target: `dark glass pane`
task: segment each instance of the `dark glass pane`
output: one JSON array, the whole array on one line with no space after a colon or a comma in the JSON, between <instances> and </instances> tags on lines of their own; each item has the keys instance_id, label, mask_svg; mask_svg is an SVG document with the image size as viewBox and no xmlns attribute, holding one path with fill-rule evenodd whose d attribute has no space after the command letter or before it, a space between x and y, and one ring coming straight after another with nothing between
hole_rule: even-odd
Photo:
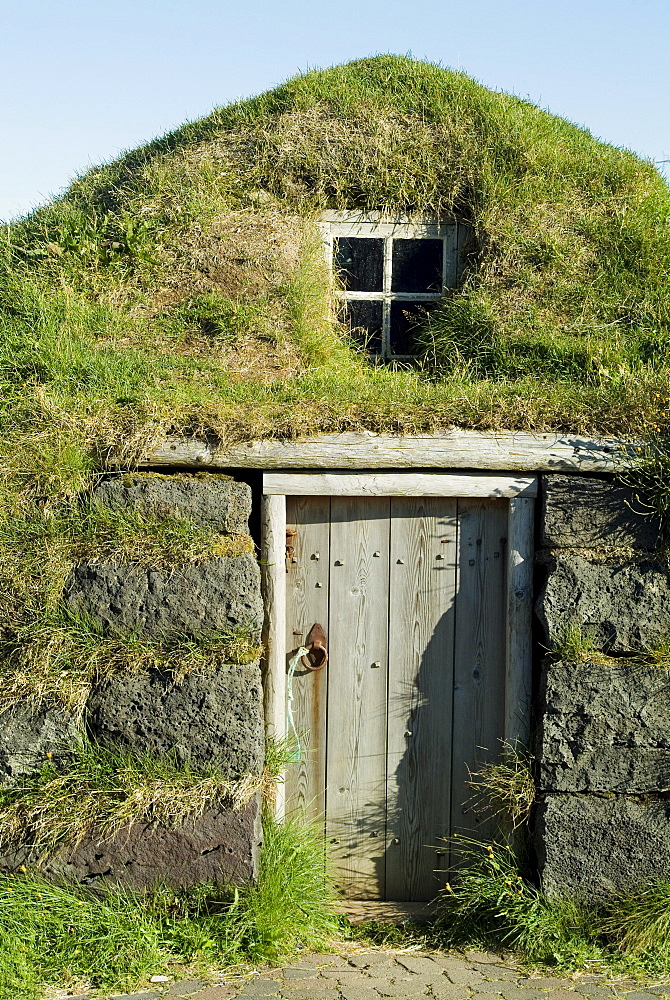
<instances>
[{"instance_id":1,"label":"dark glass pane","mask_svg":"<svg viewBox=\"0 0 670 1000\"><path fill-rule=\"evenodd\" d=\"M426 319L427 309L424 303L401 302L395 301L391 303L390 322L390 355L412 355L417 353L417 349L414 343L414 334L416 330Z\"/></svg>"},{"instance_id":2,"label":"dark glass pane","mask_svg":"<svg viewBox=\"0 0 670 1000\"><path fill-rule=\"evenodd\" d=\"M377 238L351 238L339 237L334 240L334 264L347 291L383 291L383 270L384 240Z\"/></svg>"},{"instance_id":3,"label":"dark glass pane","mask_svg":"<svg viewBox=\"0 0 670 1000\"><path fill-rule=\"evenodd\" d=\"M346 316L351 326L353 338L371 354L380 354L382 350L382 330L383 302L372 300L348 300L346 304Z\"/></svg>"},{"instance_id":4,"label":"dark glass pane","mask_svg":"<svg viewBox=\"0 0 670 1000\"><path fill-rule=\"evenodd\" d=\"M394 239L392 246L392 292L442 292L443 241L436 239Z\"/></svg>"}]
</instances>

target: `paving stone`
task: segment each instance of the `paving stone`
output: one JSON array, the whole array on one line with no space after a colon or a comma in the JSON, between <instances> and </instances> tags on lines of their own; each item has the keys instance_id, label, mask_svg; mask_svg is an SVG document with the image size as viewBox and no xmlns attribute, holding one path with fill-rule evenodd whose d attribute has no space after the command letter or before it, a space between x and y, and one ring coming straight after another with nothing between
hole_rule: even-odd
<instances>
[{"instance_id":1,"label":"paving stone","mask_svg":"<svg viewBox=\"0 0 670 1000\"><path fill-rule=\"evenodd\" d=\"M348 960L342 956L330 953L306 953L301 955L301 963L308 963L316 965L318 967L327 966L331 968L335 967L340 968L348 968L349 964Z\"/></svg>"},{"instance_id":2,"label":"paving stone","mask_svg":"<svg viewBox=\"0 0 670 1000\"><path fill-rule=\"evenodd\" d=\"M410 991L410 987L405 983L392 982L388 980L379 985L375 985L374 988L381 996L390 997L406 996ZM419 984L419 990L424 990L423 986ZM412 984L412 989L415 989Z\"/></svg>"},{"instance_id":3,"label":"paving stone","mask_svg":"<svg viewBox=\"0 0 670 1000\"><path fill-rule=\"evenodd\" d=\"M383 992L387 986L391 985L391 981L389 977L380 977L379 975L366 977L364 984L365 988L371 988ZM400 986L405 986L405 984L397 984Z\"/></svg>"},{"instance_id":4,"label":"paving stone","mask_svg":"<svg viewBox=\"0 0 670 1000\"><path fill-rule=\"evenodd\" d=\"M479 992L499 993L517 984L515 976L515 980L503 979L487 979L472 988ZM524 980L522 985L526 986L530 981ZM538 984L537 988L548 988L542 987ZM535 981L533 981L533 987L535 987Z\"/></svg>"},{"instance_id":5,"label":"paving stone","mask_svg":"<svg viewBox=\"0 0 670 1000\"><path fill-rule=\"evenodd\" d=\"M529 979L528 974L520 970L512 969L498 965L472 965L472 969L481 973L487 978L498 981L501 980L508 980Z\"/></svg>"},{"instance_id":6,"label":"paving stone","mask_svg":"<svg viewBox=\"0 0 670 1000\"><path fill-rule=\"evenodd\" d=\"M435 954L431 956L432 961L441 968L446 969L455 969L468 970L472 968L472 965L461 958L450 955Z\"/></svg>"},{"instance_id":7,"label":"paving stone","mask_svg":"<svg viewBox=\"0 0 670 1000\"><path fill-rule=\"evenodd\" d=\"M363 970L356 970L349 968L345 970L335 969L337 970L325 969L321 970L320 974L325 979L341 983L342 985L359 986L364 986L368 983L369 978Z\"/></svg>"},{"instance_id":8,"label":"paving stone","mask_svg":"<svg viewBox=\"0 0 670 1000\"><path fill-rule=\"evenodd\" d=\"M464 968L460 969L447 968L445 971L449 981L457 985L478 986L485 982L483 974L478 971Z\"/></svg>"},{"instance_id":9,"label":"paving stone","mask_svg":"<svg viewBox=\"0 0 670 1000\"><path fill-rule=\"evenodd\" d=\"M400 969L395 969L389 977L389 981L395 984L405 986L409 991L414 987L423 983L428 980L433 981L433 977L422 977L417 974L410 973ZM443 977L439 980L435 976L435 981L443 981L446 983L448 981Z\"/></svg>"},{"instance_id":10,"label":"paving stone","mask_svg":"<svg viewBox=\"0 0 670 1000\"><path fill-rule=\"evenodd\" d=\"M234 993L235 997L247 998L245 1000L276 1000L281 994L280 988L266 991ZM200 994L195 994L196 998L200 996Z\"/></svg>"},{"instance_id":11,"label":"paving stone","mask_svg":"<svg viewBox=\"0 0 670 1000\"><path fill-rule=\"evenodd\" d=\"M331 987L324 987L315 982L314 984L308 987L302 986L297 986L294 988L288 988L285 984L282 990L282 996L291 1000L338 1000L340 995L338 990Z\"/></svg>"},{"instance_id":12,"label":"paving stone","mask_svg":"<svg viewBox=\"0 0 670 1000\"><path fill-rule=\"evenodd\" d=\"M549 989L548 1000L575 1000L579 995L571 988L564 988Z\"/></svg>"},{"instance_id":13,"label":"paving stone","mask_svg":"<svg viewBox=\"0 0 670 1000\"><path fill-rule=\"evenodd\" d=\"M172 983L168 988L166 996L188 997L210 984L204 980L185 980Z\"/></svg>"},{"instance_id":14,"label":"paving stone","mask_svg":"<svg viewBox=\"0 0 670 1000\"><path fill-rule=\"evenodd\" d=\"M406 972L402 969L398 969L395 974L389 977L389 981L396 983L399 986L405 986L409 991L415 986L419 986L423 983L449 983L445 976L421 976L416 972Z\"/></svg>"},{"instance_id":15,"label":"paving stone","mask_svg":"<svg viewBox=\"0 0 670 1000\"><path fill-rule=\"evenodd\" d=\"M454 985L445 980L443 983L433 984L431 988L432 995L440 1000L467 1000L471 995L470 987L464 986L460 986Z\"/></svg>"},{"instance_id":16,"label":"paving stone","mask_svg":"<svg viewBox=\"0 0 670 1000\"><path fill-rule=\"evenodd\" d=\"M481 964L494 964L500 962L500 955L490 952L466 951L465 954L466 961Z\"/></svg>"},{"instance_id":17,"label":"paving stone","mask_svg":"<svg viewBox=\"0 0 670 1000\"><path fill-rule=\"evenodd\" d=\"M375 990L356 987L342 987L340 993L344 1000L379 1000L380 995Z\"/></svg>"},{"instance_id":18,"label":"paving stone","mask_svg":"<svg viewBox=\"0 0 670 1000\"><path fill-rule=\"evenodd\" d=\"M404 988L396 993L390 994L386 991L377 990L376 993L378 1000L381 998L391 998L391 1000L396 1000L396 998L403 998L403 1000L421 1000L427 996L432 995L427 992L425 988L421 989L421 992L417 992L415 986L410 989Z\"/></svg>"},{"instance_id":19,"label":"paving stone","mask_svg":"<svg viewBox=\"0 0 670 1000\"><path fill-rule=\"evenodd\" d=\"M440 988L442 984L451 985L444 974L442 975L421 975L415 974L410 982L404 984L411 989L414 982L418 987L419 983L427 988Z\"/></svg>"},{"instance_id":20,"label":"paving stone","mask_svg":"<svg viewBox=\"0 0 670 1000\"><path fill-rule=\"evenodd\" d=\"M315 978L320 974L320 970L314 966L308 967L289 967L282 970L281 974L284 979L298 979Z\"/></svg>"},{"instance_id":21,"label":"paving stone","mask_svg":"<svg viewBox=\"0 0 670 1000\"><path fill-rule=\"evenodd\" d=\"M157 1000L162 995L153 991L148 992L144 991L145 992L138 992L130 994L113 994L111 1000Z\"/></svg>"},{"instance_id":22,"label":"paving stone","mask_svg":"<svg viewBox=\"0 0 670 1000\"><path fill-rule=\"evenodd\" d=\"M489 990L479 989L477 986L473 994L473 1000L500 1000L501 994L501 990ZM483 985L488 986L488 983ZM504 984L507 986L510 984Z\"/></svg>"},{"instance_id":23,"label":"paving stone","mask_svg":"<svg viewBox=\"0 0 670 1000\"><path fill-rule=\"evenodd\" d=\"M354 970L345 959L335 955L333 962L315 962L314 965L320 972L354 972Z\"/></svg>"},{"instance_id":24,"label":"paving stone","mask_svg":"<svg viewBox=\"0 0 670 1000\"><path fill-rule=\"evenodd\" d=\"M348 960L350 965L362 969L368 968L373 966L390 965L394 964L393 956L383 952L373 952L349 956Z\"/></svg>"},{"instance_id":25,"label":"paving stone","mask_svg":"<svg viewBox=\"0 0 670 1000\"><path fill-rule=\"evenodd\" d=\"M255 978L246 983L244 988L247 989L253 987L271 988L276 986L278 989L282 985L280 979L274 976L268 977Z\"/></svg>"},{"instance_id":26,"label":"paving stone","mask_svg":"<svg viewBox=\"0 0 670 1000\"><path fill-rule=\"evenodd\" d=\"M660 996L664 997L670 995L670 983L669 983L651 987L647 987L646 993L647 992ZM621 990L621 984L617 982L617 991L620 992Z\"/></svg>"},{"instance_id":27,"label":"paving stone","mask_svg":"<svg viewBox=\"0 0 670 1000\"><path fill-rule=\"evenodd\" d=\"M502 994L505 1000L547 1000L547 992L544 992L539 989L531 989L508 984Z\"/></svg>"},{"instance_id":28,"label":"paving stone","mask_svg":"<svg viewBox=\"0 0 670 1000\"><path fill-rule=\"evenodd\" d=\"M229 1000L229 998L236 996L238 991L233 989L228 986L218 985L220 986L209 986L197 994L197 1000Z\"/></svg>"},{"instance_id":29,"label":"paving stone","mask_svg":"<svg viewBox=\"0 0 670 1000\"><path fill-rule=\"evenodd\" d=\"M590 996L605 997L612 997L614 994L613 989L601 986L595 983L580 983L575 984L575 992L578 993Z\"/></svg>"},{"instance_id":30,"label":"paving stone","mask_svg":"<svg viewBox=\"0 0 670 1000\"><path fill-rule=\"evenodd\" d=\"M434 974L440 971L433 959L428 957L411 955L396 955L396 962L409 971L416 974L425 973Z\"/></svg>"},{"instance_id":31,"label":"paving stone","mask_svg":"<svg viewBox=\"0 0 670 1000\"><path fill-rule=\"evenodd\" d=\"M649 991L636 991L632 992L626 992L626 1000L651 1000L657 996L656 994Z\"/></svg>"},{"instance_id":32,"label":"paving stone","mask_svg":"<svg viewBox=\"0 0 670 1000\"><path fill-rule=\"evenodd\" d=\"M532 976L525 980L525 985L531 988L549 989L556 990L561 989L574 991L575 985L574 981L569 979L556 977L544 976L540 976L536 977ZM573 1000L574 1000L574 992L573 993Z\"/></svg>"},{"instance_id":33,"label":"paving stone","mask_svg":"<svg viewBox=\"0 0 670 1000\"><path fill-rule=\"evenodd\" d=\"M247 993L243 992L238 994L236 993L230 995L232 996L246 998L246 1000L277 1000L277 998L281 996L281 992L277 989L276 991L272 991L252 993ZM195 994L196 998L200 996L200 994Z\"/></svg>"},{"instance_id":34,"label":"paving stone","mask_svg":"<svg viewBox=\"0 0 670 1000\"><path fill-rule=\"evenodd\" d=\"M279 980L273 979L255 979L246 984L239 995L245 997L256 997L274 995L278 994L282 988L282 984Z\"/></svg>"}]
</instances>

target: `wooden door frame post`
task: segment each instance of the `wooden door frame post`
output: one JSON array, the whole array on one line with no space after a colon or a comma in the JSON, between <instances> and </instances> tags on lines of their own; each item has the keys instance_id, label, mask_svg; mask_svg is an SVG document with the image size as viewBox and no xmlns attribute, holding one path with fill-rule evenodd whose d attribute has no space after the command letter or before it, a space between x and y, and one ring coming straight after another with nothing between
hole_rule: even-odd
<instances>
[{"instance_id":1,"label":"wooden door frame post","mask_svg":"<svg viewBox=\"0 0 670 1000\"><path fill-rule=\"evenodd\" d=\"M264 707L267 738L282 740L286 734L286 501L284 495L264 495L262 500L261 559L264 605L263 643L264 647ZM279 818L283 817L285 809L285 790L283 778L278 783L275 800L275 812Z\"/></svg>"},{"instance_id":2,"label":"wooden door frame post","mask_svg":"<svg viewBox=\"0 0 670 1000\"><path fill-rule=\"evenodd\" d=\"M532 670L532 621L534 542L534 498L526 496L518 496L509 500L508 525L508 556L506 630L505 733L505 740L512 745L520 743L528 747L530 736L530 721Z\"/></svg>"}]
</instances>

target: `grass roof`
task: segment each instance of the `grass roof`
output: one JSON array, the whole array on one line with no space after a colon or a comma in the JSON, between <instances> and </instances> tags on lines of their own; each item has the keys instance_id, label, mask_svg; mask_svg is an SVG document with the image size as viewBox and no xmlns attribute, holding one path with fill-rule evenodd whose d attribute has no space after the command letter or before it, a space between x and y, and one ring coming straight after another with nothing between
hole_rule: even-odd
<instances>
[{"instance_id":1,"label":"grass roof","mask_svg":"<svg viewBox=\"0 0 670 1000\"><path fill-rule=\"evenodd\" d=\"M57 604L66 567L79 549L78 523L93 537L101 530L111 549L133 554L126 524L112 540L103 513L81 516L81 493L107 463L129 465L168 432L240 439L361 428L409 433L449 426L572 431L636 436L667 431L670 358L670 190L651 164L624 150L601 143L587 131L513 96L490 91L463 74L403 57L381 56L299 76L267 93L226 107L78 178L64 195L3 230L0 246L0 622L20 622L32 634ZM429 315L416 364L395 370L370 363L355 347L335 315L316 220L323 209L356 209L460 218L471 226L475 237L462 283ZM135 531L156 538L155 524Z\"/></svg>"},{"instance_id":2,"label":"grass roof","mask_svg":"<svg viewBox=\"0 0 670 1000\"><path fill-rule=\"evenodd\" d=\"M5 230L0 267L1 370L5 434L29 435L48 468L67 445L95 461L130 441L138 452L164 431L205 431L238 438L358 427L410 431L445 426L530 428L638 434L662 421L670 351L670 191L652 165L519 98L490 91L463 74L404 57L382 56L300 76L263 95L230 105L82 176L58 199ZM463 283L426 322L418 365L395 371L372 365L353 348L333 312L314 219L326 207L456 216L471 223L476 238Z\"/></svg>"}]
</instances>

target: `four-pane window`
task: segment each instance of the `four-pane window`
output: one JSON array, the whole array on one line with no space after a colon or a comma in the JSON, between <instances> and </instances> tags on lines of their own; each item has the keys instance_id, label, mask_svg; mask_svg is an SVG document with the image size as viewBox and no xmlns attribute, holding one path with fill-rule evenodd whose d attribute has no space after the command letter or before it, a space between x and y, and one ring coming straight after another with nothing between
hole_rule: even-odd
<instances>
[{"instance_id":1,"label":"four-pane window","mask_svg":"<svg viewBox=\"0 0 670 1000\"><path fill-rule=\"evenodd\" d=\"M386 360L409 360L417 353L414 335L430 308L443 296L446 289L456 286L458 275L459 228L463 239L465 227L454 222L440 223L431 221L391 220L376 216L331 212L323 216L322 226L327 257L337 278L336 294L354 337L372 356Z\"/></svg>"}]
</instances>

